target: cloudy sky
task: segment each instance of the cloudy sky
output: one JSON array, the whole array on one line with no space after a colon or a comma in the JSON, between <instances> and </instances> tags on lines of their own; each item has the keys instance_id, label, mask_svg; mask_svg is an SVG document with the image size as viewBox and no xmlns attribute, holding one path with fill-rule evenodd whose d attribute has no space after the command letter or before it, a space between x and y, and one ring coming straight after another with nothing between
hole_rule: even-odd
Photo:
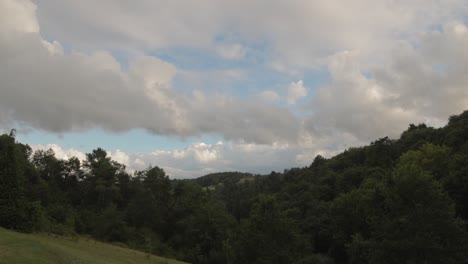
<instances>
[{"instance_id":1,"label":"cloudy sky","mask_svg":"<svg viewBox=\"0 0 468 264\"><path fill-rule=\"evenodd\" d=\"M99 146L106 149L114 159L127 165L130 170L147 168L150 164L161 166L172 178L195 177L217 171L244 171L266 173L309 164L317 154L330 156L347 148L364 144L385 136L396 137L411 123L426 123L436 127L444 125L448 117L468 108L468 0L292 0L288 1L266 0L210 0L190 1L168 0L0 0L0 133L16 127L18 139L36 149L52 148L61 159L73 156L84 158L84 154Z\"/></svg>"}]
</instances>

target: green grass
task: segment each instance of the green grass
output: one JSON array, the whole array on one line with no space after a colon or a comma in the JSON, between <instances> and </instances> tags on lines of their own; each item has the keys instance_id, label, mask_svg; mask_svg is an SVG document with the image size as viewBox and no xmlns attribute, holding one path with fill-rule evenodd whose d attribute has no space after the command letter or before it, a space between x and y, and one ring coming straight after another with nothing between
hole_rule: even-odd
<instances>
[{"instance_id":1,"label":"green grass","mask_svg":"<svg viewBox=\"0 0 468 264\"><path fill-rule=\"evenodd\" d=\"M50 236L46 234L25 234L14 232L0 228L0 264L21 264L25 263L44 264L64 263L65 264L83 264L87 263L106 264L129 264L140 263L163 264L182 264L183 262L162 258L142 252L82 238L74 239Z\"/></svg>"}]
</instances>

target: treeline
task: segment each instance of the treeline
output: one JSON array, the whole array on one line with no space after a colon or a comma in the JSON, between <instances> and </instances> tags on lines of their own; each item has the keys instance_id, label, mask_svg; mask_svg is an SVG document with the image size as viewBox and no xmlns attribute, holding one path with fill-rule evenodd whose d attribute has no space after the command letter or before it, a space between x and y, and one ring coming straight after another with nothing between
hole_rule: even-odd
<instances>
[{"instance_id":1,"label":"treeline","mask_svg":"<svg viewBox=\"0 0 468 264\"><path fill-rule=\"evenodd\" d=\"M104 241L123 243L130 247L195 263L299 263L335 264L344 263L426 263L467 263L468 257L468 111L458 116L452 116L445 127L436 129L423 124L410 126L398 139L381 138L366 146L349 149L330 159L317 156L310 166L262 176L240 173L219 173L192 180L170 180L161 168L153 167L128 175L124 166L110 159L105 151L99 148L89 153L84 161L73 158L66 160L57 159L51 150L32 152L28 146L15 141L14 133L0 136L0 226L25 232L42 231L66 235L85 234Z\"/></svg>"}]
</instances>

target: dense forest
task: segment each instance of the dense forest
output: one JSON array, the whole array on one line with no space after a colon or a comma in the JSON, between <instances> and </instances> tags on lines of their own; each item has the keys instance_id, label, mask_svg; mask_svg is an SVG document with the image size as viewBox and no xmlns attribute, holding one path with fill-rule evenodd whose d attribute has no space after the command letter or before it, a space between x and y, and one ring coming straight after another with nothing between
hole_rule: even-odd
<instances>
[{"instance_id":1,"label":"dense forest","mask_svg":"<svg viewBox=\"0 0 468 264\"><path fill-rule=\"evenodd\" d=\"M314 263L318 264L345 263L468 263L468 110L460 115L450 117L448 124L441 128L432 128L423 124L412 125L397 139L381 138L367 146L351 148L332 158L316 157L309 166L262 175L234 172L218 173L191 180L171 180L160 167L155 167L129 174L124 165L112 160L103 149L96 148L82 161L75 158L64 160L56 158L52 150L33 152L29 146L16 141L14 131L0 136L0 226L24 232L45 232L68 236L91 236L96 239L123 244L129 247L194 263L231 263L235 264L256 263Z\"/></svg>"}]
</instances>

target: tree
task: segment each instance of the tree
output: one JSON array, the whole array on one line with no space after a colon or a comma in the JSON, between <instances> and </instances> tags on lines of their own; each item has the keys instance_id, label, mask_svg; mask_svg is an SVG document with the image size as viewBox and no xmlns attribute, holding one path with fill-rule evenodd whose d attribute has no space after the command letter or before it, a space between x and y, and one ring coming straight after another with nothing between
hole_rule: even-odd
<instances>
[{"instance_id":1,"label":"tree","mask_svg":"<svg viewBox=\"0 0 468 264\"><path fill-rule=\"evenodd\" d=\"M350 246L352 257L359 259L367 259L368 263L419 263L423 264L438 263L462 263L467 259L466 232L463 227L463 222L455 217L454 205L437 181L426 171L421 167L421 151L410 151L402 156L390 180L386 184L382 194L383 202L377 207L368 204L374 212L369 214L370 237L366 238L360 234L355 235Z\"/></svg>"},{"instance_id":2,"label":"tree","mask_svg":"<svg viewBox=\"0 0 468 264\"><path fill-rule=\"evenodd\" d=\"M85 182L87 183L87 203L94 205L97 210L101 210L116 203L121 199L118 184L118 174L125 174L125 166L115 161L111 160L111 158L107 156L107 152L100 148L99 148L92 151L92 153L87 154L87 158L83 165L86 170Z\"/></svg>"},{"instance_id":3,"label":"tree","mask_svg":"<svg viewBox=\"0 0 468 264\"><path fill-rule=\"evenodd\" d=\"M300 252L302 247L300 239L295 229L295 225L279 207L276 199L272 196L259 196L258 201L254 206L250 217L242 222L238 231L233 233L226 246L229 256L229 263L235 264L240 263L266 264L299 263L300 257Z\"/></svg>"},{"instance_id":4,"label":"tree","mask_svg":"<svg viewBox=\"0 0 468 264\"><path fill-rule=\"evenodd\" d=\"M45 151L43 150L38 150L33 154L32 159L32 163L35 167L38 173L39 179L38 187L45 187L40 194L38 193L40 200L43 206L47 206L53 203L65 203L64 182L64 174L62 169L63 167L64 161L57 159L53 150L49 149ZM42 183L43 180L45 184Z\"/></svg>"},{"instance_id":5,"label":"tree","mask_svg":"<svg viewBox=\"0 0 468 264\"><path fill-rule=\"evenodd\" d=\"M129 204L127 212L127 219L138 228L146 227L165 236L170 230L167 225L169 221L168 219L171 200L171 194L172 188L171 183L168 177L162 169L156 166L135 173L137 184L136 193Z\"/></svg>"},{"instance_id":6,"label":"tree","mask_svg":"<svg viewBox=\"0 0 468 264\"><path fill-rule=\"evenodd\" d=\"M28 146L16 143L13 129L9 136L5 134L0 136L0 226L25 231L32 231L36 227L40 208L36 205L29 203L25 196L26 180L25 172L27 171L29 154L31 154L31 150Z\"/></svg>"}]
</instances>

